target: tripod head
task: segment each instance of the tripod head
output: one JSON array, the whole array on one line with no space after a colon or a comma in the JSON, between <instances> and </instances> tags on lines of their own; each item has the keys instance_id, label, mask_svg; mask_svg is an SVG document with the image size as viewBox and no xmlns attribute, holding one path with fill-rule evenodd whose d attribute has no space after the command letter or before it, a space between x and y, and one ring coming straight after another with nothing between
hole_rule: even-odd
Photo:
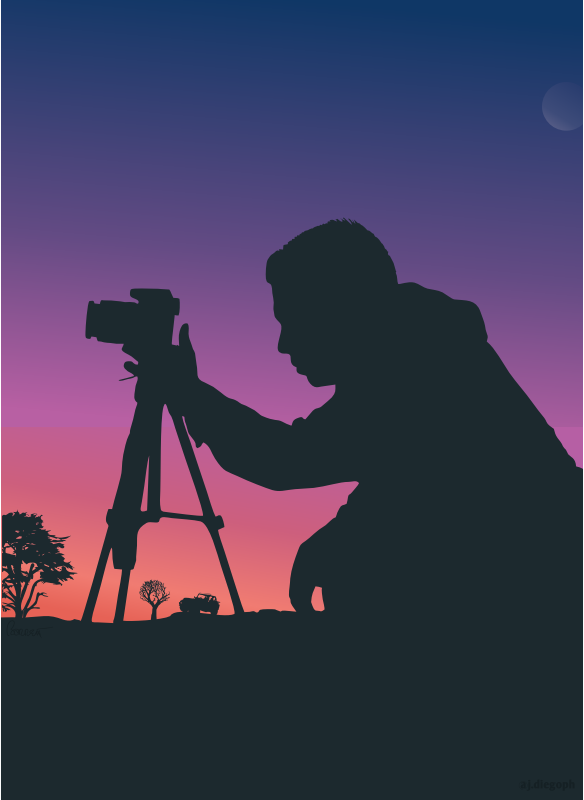
<instances>
[{"instance_id":1,"label":"tripod head","mask_svg":"<svg viewBox=\"0 0 584 800\"><path fill-rule=\"evenodd\" d=\"M129 294L139 303L113 301L89 302L87 311L85 335L87 339L94 337L99 341L124 345L121 350L137 360L144 354L172 344L174 317L178 315L180 310L180 302L178 298L174 298L169 290L155 289L132 289Z\"/></svg>"}]
</instances>

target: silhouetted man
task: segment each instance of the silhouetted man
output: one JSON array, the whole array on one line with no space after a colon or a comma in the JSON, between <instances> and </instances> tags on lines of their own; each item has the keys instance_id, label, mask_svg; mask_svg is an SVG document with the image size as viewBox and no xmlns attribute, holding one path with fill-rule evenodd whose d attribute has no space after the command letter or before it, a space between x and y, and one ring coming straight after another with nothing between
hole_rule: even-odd
<instances>
[{"instance_id":1,"label":"silhouetted man","mask_svg":"<svg viewBox=\"0 0 584 800\"><path fill-rule=\"evenodd\" d=\"M545 610L553 593L556 601L574 588L569 562L578 556L578 496L581 471L490 346L481 314L475 305L411 283L398 285L393 262L381 242L361 225L345 221L332 221L302 233L267 259L267 279L273 290L275 316L282 326L278 348L313 386L335 385L335 396L307 417L288 424L263 417L199 380L186 325L180 332L183 380L167 392L181 403L190 433L198 446L205 442L223 469L276 492L358 480L358 486L333 520L300 547L291 576L290 599L296 611L310 611L313 588L322 586L326 611L351 611L354 589L366 594L371 612L390 609L393 622L434 630L441 619L479 625L482 613L496 626L520 613L525 603Z\"/></svg>"},{"instance_id":2,"label":"silhouetted man","mask_svg":"<svg viewBox=\"0 0 584 800\"><path fill-rule=\"evenodd\" d=\"M295 610L310 612L313 587L322 585L325 609L321 658L315 658L296 641L296 656L290 660L297 687L298 713L284 712L284 724L294 728L294 739L306 746L317 726L323 740L333 754L345 753L348 741L362 775L381 773L402 797L428 797L453 782L469 796L495 797L501 785L504 794L545 765L551 779L569 778L581 755L581 474L550 428L491 348L478 307L411 283L398 285L394 265L382 244L359 224L335 220L301 234L267 259L267 279L273 290L275 315L281 326L279 348L313 386L335 385L332 399L292 425L265 418L199 381L186 325L160 379L166 402L174 402L183 412L196 445L206 442L223 469L276 491L355 481L359 484L337 516L300 546L291 575L290 597ZM344 767L338 757L331 764L339 779Z\"/></svg>"}]
</instances>

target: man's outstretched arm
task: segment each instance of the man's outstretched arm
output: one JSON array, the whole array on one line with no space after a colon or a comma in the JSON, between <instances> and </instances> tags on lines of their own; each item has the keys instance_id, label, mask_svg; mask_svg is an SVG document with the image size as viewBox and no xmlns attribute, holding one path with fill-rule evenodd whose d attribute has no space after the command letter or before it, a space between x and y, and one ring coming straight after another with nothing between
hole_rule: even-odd
<instances>
[{"instance_id":1,"label":"man's outstretched arm","mask_svg":"<svg viewBox=\"0 0 584 800\"><path fill-rule=\"evenodd\" d=\"M218 462L225 470L254 483L276 491L314 487L355 480L345 462L339 440L341 433L333 421L329 403L311 413L307 419L297 419L290 425L283 422L263 417L253 410L225 396L209 385L201 382L198 387L195 400L184 415L188 430L196 445L207 444Z\"/></svg>"},{"instance_id":2,"label":"man's outstretched arm","mask_svg":"<svg viewBox=\"0 0 584 800\"><path fill-rule=\"evenodd\" d=\"M188 430L196 445L207 444L218 462L224 469L256 484L275 490L308 488L355 480L343 446L342 420L335 397L304 419L295 420L292 425L266 418L249 408L227 397L199 379L196 358L188 333L188 325L182 325L179 336L179 345L162 354L155 368L149 367L147 372L138 364L126 361L125 368L139 378L139 383L146 381L151 393L157 393L164 402L185 417Z\"/></svg>"}]
</instances>

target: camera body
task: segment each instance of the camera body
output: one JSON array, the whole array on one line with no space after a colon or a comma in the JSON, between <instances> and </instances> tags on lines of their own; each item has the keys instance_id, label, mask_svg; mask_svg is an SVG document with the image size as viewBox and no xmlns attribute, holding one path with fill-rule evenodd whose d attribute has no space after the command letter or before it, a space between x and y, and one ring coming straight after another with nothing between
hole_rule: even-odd
<instances>
[{"instance_id":1,"label":"camera body","mask_svg":"<svg viewBox=\"0 0 584 800\"><path fill-rule=\"evenodd\" d=\"M98 303L90 301L88 305L85 334L87 339L94 337L100 342L123 344L122 351L134 358L138 358L144 353L172 344L174 317L178 315L180 310L180 302L178 298L174 298L169 290L155 289L132 289L129 295L139 302L102 301Z\"/></svg>"}]
</instances>

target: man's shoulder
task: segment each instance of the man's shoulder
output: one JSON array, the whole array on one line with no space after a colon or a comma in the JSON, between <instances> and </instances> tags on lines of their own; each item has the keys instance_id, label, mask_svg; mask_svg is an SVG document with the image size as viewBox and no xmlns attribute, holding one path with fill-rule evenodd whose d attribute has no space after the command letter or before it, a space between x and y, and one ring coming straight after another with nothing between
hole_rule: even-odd
<instances>
[{"instance_id":1,"label":"man's shoulder","mask_svg":"<svg viewBox=\"0 0 584 800\"><path fill-rule=\"evenodd\" d=\"M399 328L409 341L416 342L424 341L430 345L453 344L464 345L486 343L488 338L484 320L478 307L474 302L467 300L455 299L440 291L427 288L415 283L404 283L398 285L396 309Z\"/></svg>"}]
</instances>

